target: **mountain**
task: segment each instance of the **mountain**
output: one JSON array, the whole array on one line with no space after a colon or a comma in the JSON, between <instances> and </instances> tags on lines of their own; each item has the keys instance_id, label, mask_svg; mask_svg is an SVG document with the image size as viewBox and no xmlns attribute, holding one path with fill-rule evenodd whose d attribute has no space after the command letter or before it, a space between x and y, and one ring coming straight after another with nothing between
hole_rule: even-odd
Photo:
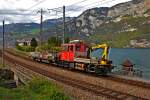
<instances>
[{"instance_id":1,"label":"mountain","mask_svg":"<svg viewBox=\"0 0 150 100\"><path fill-rule=\"evenodd\" d=\"M7 33L11 32L12 33L27 33L31 32L35 29L39 29L40 28L40 24L36 23L13 23L9 24L6 24L5 27L5 32ZM63 22L62 18L57 18L59 19L48 19L43 21L43 29L47 29L56 25L60 24L64 23ZM71 20L75 17L66 17L66 21ZM2 26L0 26L0 32L2 32Z\"/></svg>"},{"instance_id":2,"label":"mountain","mask_svg":"<svg viewBox=\"0 0 150 100\"><path fill-rule=\"evenodd\" d=\"M15 43L15 41L16 39L32 37L37 37L38 39L40 30L40 24L36 23L12 23L10 24L5 24L5 43L7 44L14 45ZM56 30L56 26L61 27L60 31L62 31L62 26L60 25L63 25L63 21L62 18L57 18L59 19L48 19L43 21L43 32L42 36L44 41L45 39L45 41L51 36L55 33L56 33L55 31L57 30L58 33L58 29L57 28ZM66 21L68 21L73 19L76 17L66 17ZM2 34L0 34L0 46L3 44L1 44L2 42ZM2 33L2 26L0 26L0 33ZM12 42L9 42L10 41Z\"/></svg>"},{"instance_id":3,"label":"mountain","mask_svg":"<svg viewBox=\"0 0 150 100\"><path fill-rule=\"evenodd\" d=\"M35 23L13 23L11 24L6 24L5 27L5 32L7 33L11 32L14 33L12 32L20 33L18 32L24 33L28 32L32 29L35 29L39 27L39 24ZM2 31L2 27L0 27L0 31Z\"/></svg>"},{"instance_id":4,"label":"mountain","mask_svg":"<svg viewBox=\"0 0 150 100\"><path fill-rule=\"evenodd\" d=\"M111 7L102 7L89 9L85 11L80 15L77 17L67 17L66 20L66 29L65 36L69 37L72 39L83 39L89 43L93 42L95 43L104 42L114 47L150 47L150 27L149 29L150 23L150 0L133 0L131 1L122 3L115 5ZM21 35L15 34L14 37L35 36L40 36L36 33L39 33L39 24L35 23L19 23L15 24L10 24L6 27L9 33L10 32L16 32L21 33ZM63 31L63 23L62 18L58 18L60 19L49 19L44 21L43 24L44 30L42 36L43 37L45 41L51 36L55 36L62 37Z\"/></svg>"},{"instance_id":5,"label":"mountain","mask_svg":"<svg viewBox=\"0 0 150 100\"><path fill-rule=\"evenodd\" d=\"M6 24L5 27L5 32L7 33L11 32L12 33L26 33L30 32L35 29L39 29L40 28L40 24L36 23L14 23L10 24ZM45 29L55 24L55 22L54 24L52 20L52 23L50 19L49 22L47 20L43 22L43 26ZM2 32L2 25L0 28L0 32Z\"/></svg>"},{"instance_id":6,"label":"mountain","mask_svg":"<svg viewBox=\"0 0 150 100\"><path fill-rule=\"evenodd\" d=\"M76 26L74 26L81 30L81 32L83 32L88 35L93 34L95 30L96 29L107 23L113 22L117 22L116 23L120 21L125 17L144 17L142 16L146 17L149 16L149 12L150 8L149 3L150 1L148 0L134 0L127 2L115 5L116 6L110 7L111 8L105 7L95 8L89 9L84 12L79 16L76 19Z\"/></svg>"},{"instance_id":7,"label":"mountain","mask_svg":"<svg viewBox=\"0 0 150 100\"><path fill-rule=\"evenodd\" d=\"M115 5L116 6L110 7L111 8L105 7L95 8L89 9L85 11L72 22L73 23L67 27L73 26L71 32L67 32L70 34L73 34L73 30L75 29L77 30L75 34L80 34L80 36L85 38L86 41L91 42L95 42L99 43L100 42L104 42L109 44L114 47L150 47L150 27L149 29L150 23L150 1L148 0L134 0L127 2ZM133 41L133 40L137 41L134 46L132 43L129 43ZM144 38L144 42L143 40Z\"/></svg>"}]
</instances>

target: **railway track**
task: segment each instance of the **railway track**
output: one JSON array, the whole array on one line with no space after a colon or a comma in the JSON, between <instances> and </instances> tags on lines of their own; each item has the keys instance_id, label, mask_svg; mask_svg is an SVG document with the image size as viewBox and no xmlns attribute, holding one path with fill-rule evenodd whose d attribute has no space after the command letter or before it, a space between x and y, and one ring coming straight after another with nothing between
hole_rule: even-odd
<instances>
[{"instance_id":1,"label":"railway track","mask_svg":"<svg viewBox=\"0 0 150 100\"><path fill-rule=\"evenodd\" d=\"M79 80L73 79L63 76L58 75L58 74L47 71L39 68L35 67L37 65L33 66L29 65L30 64L20 62L14 59L12 59L7 56L5 56L5 57L9 62L14 63L14 62L31 70L41 74L55 80L71 86L74 87L90 92L98 96L104 96L111 99L120 100L147 100L147 99L135 96L129 94L116 91L115 91L111 89L106 88L99 86L95 85Z\"/></svg>"},{"instance_id":2,"label":"railway track","mask_svg":"<svg viewBox=\"0 0 150 100\"><path fill-rule=\"evenodd\" d=\"M71 70L73 71L87 75L93 76L96 77L104 78L105 79L114 81L122 83L127 84L134 86L140 87L148 89L150 89L150 83L145 82L136 80L127 79L119 77L112 76L104 77L100 76L96 76L92 74L88 73L86 73L76 70ZM20 55L14 53L14 52L7 50L6 52L11 54L12 55L17 56L26 60L34 62L36 62L32 60L28 57L27 57ZM67 68L66 70L68 70Z\"/></svg>"},{"instance_id":3,"label":"railway track","mask_svg":"<svg viewBox=\"0 0 150 100\"><path fill-rule=\"evenodd\" d=\"M13 63L17 63L17 64L33 71L47 77L55 80L59 82L61 82L70 86L78 88L92 93L95 95L100 96L104 96L111 99L120 100L149 100L141 97L136 96L121 92L117 91L107 88L106 88L92 84L81 80L78 80L63 76L57 74L52 72L50 72L46 70L42 69L38 67L37 68L35 63L35 65L31 65L27 63L18 61L17 60L6 55L5 54L5 59L10 62Z\"/></svg>"}]
</instances>

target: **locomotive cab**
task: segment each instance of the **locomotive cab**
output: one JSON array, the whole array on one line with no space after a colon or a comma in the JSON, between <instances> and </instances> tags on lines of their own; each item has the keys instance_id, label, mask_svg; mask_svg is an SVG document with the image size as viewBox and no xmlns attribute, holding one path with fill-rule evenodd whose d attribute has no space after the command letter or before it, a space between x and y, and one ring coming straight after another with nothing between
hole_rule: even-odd
<instances>
[{"instance_id":1,"label":"locomotive cab","mask_svg":"<svg viewBox=\"0 0 150 100\"><path fill-rule=\"evenodd\" d=\"M87 58L87 54L88 46L82 42L76 42L78 43L74 43L62 44L62 47L63 49L60 53L60 60L65 61L74 62L74 58Z\"/></svg>"},{"instance_id":2,"label":"locomotive cab","mask_svg":"<svg viewBox=\"0 0 150 100\"><path fill-rule=\"evenodd\" d=\"M75 49L75 44L62 44L62 49L64 50L61 51L59 56L61 61L66 61L73 62L74 61Z\"/></svg>"}]
</instances>

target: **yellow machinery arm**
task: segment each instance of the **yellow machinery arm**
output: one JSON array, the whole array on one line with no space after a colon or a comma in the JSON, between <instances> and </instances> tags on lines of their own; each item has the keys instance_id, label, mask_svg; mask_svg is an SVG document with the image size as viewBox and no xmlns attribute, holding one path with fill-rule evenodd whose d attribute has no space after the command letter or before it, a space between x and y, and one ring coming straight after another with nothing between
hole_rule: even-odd
<instances>
[{"instance_id":1,"label":"yellow machinery arm","mask_svg":"<svg viewBox=\"0 0 150 100\"><path fill-rule=\"evenodd\" d=\"M103 65L107 65L109 61L108 59L109 51L109 46L106 44L99 44L101 45L96 45L91 47L92 50L102 48L103 50L103 52L101 58L99 62L99 64Z\"/></svg>"}]
</instances>

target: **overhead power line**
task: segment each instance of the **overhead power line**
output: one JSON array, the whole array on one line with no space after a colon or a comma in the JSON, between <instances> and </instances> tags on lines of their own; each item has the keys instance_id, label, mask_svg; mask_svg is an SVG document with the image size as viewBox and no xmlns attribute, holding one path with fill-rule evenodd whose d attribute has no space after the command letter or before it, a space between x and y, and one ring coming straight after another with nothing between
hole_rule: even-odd
<instances>
[{"instance_id":1,"label":"overhead power line","mask_svg":"<svg viewBox=\"0 0 150 100\"><path fill-rule=\"evenodd\" d=\"M57 13L63 13L63 9L62 11L63 8L62 7L59 7L55 8L48 9L50 13L52 11L53 11ZM89 1L87 0L82 0L82 1L71 4L65 7L72 7L70 6L74 5L85 2L85 1Z\"/></svg>"},{"instance_id":2,"label":"overhead power line","mask_svg":"<svg viewBox=\"0 0 150 100\"><path fill-rule=\"evenodd\" d=\"M30 7L27 9L31 9L40 4L46 1L47 0L43 0Z\"/></svg>"},{"instance_id":3,"label":"overhead power line","mask_svg":"<svg viewBox=\"0 0 150 100\"><path fill-rule=\"evenodd\" d=\"M55 11L57 13L63 13L63 9L62 11L63 8L62 7L58 7L56 8L48 9L50 13L50 11ZM66 9L68 7L70 7L77 4L82 3L86 1L89 1L87 0L82 0L82 1L71 4L67 6L66 5Z\"/></svg>"},{"instance_id":4,"label":"overhead power line","mask_svg":"<svg viewBox=\"0 0 150 100\"><path fill-rule=\"evenodd\" d=\"M97 1L93 3L88 4L77 8L79 10L84 10L82 9L90 5L96 4L107 0L100 0L98 1ZM70 10L77 10L75 9L71 8L73 9ZM74 4L74 6L75 6L75 5ZM87 7L87 9L88 9L88 8Z\"/></svg>"},{"instance_id":5,"label":"overhead power line","mask_svg":"<svg viewBox=\"0 0 150 100\"><path fill-rule=\"evenodd\" d=\"M117 0L108 0L110 1L103 2L99 4L99 3L96 5L92 6L92 7L105 4L115 1Z\"/></svg>"},{"instance_id":6,"label":"overhead power line","mask_svg":"<svg viewBox=\"0 0 150 100\"><path fill-rule=\"evenodd\" d=\"M99 1L90 4L88 4L79 8L80 10L84 10L84 8L89 9L95 6L102 5L102 4L105 4L110 2L112 2L116 0L109 0L109 1L108 0L99 0ZM60 10L62 10L62 7L58 7L58 9L57 8L53 8L53 9L47 9L50 10L49 13L51 13L49 16L51 16L52 17L53 16L53 19L56 16L56 17L58 16L58 17L61 17L62 16L62 12ZM76 11L68 11L67 9L65 15L69 16L71 13L76 12ZM87 0L80 1L80 3L84 1L87 1ZM79 2L75 3L74 4L79 4ZM96 4L96 5L93 5L93 4ZM46 17L46 19L49 17ZM93 6L91 6L92 4ZM88 7L89 5L90 7ZM51 12L53 12L52 14ZM67 22L69 22L68 20ZM50 12L50 11L52 11ZM54 13L54 12L56 12ZM72 4L73 5L73 4ZM82 9L81 9L82 8ZM77 11L78 12L78 11Z\"/></svg>"},{"instance_id":7,"label":"overhead power line","mask_svg":"<svg viewBox=\"0 0 150 100\"><path fill-rule=\"evenodd\" d=\"M95 6L96 6L108 3L115 1L116 0L111 0L107 1L108 0L101 0L101 2L101 4L99 0L99 2L95 2L91 4L99 3L98 4L91 7L85 8L88 9L89 9ZM66 22L69 23L75 20L73 19ZM71 11L70 13L66 13L66 15L68 15L72 13ZM81 8L83 8L87 6L89 6L89 4L87 5ZM105 1L106 2L103 2L104 1ZM79 9L80 9L80 8L79 7ZM67 25L67 24L66 23L66 25Z\"/></svg>"},{"instance_id":8,"label":"overhead power line","mask_svg":"<svg viewBox=\"0 0 150 100\"><path fill-rule=\"evenodd\" d=\"M115 1L116 0L99 0L95 2L88 4L85 5L80 7L80 6L79 7L71 8L71 10L67 9L67 7L71 7L80 5L83 3L84 5L84 1L85 2L89 0L81 0L81 1L74 3L70 5L66 6L65 13L66 11L65 15L68 16L73 13L75 12L79 12L85 10L85 9L89 9L95 6L96 6L108 3ZM10 10L0 10L0 15L16 15L16 16L20 15L25 16L29 16L27 15L34 17L36 14L37 16L37 9L36 11L34 10L29 10L40 4L46 1L47 0L43 0L39 2L27 9L22 9L16 10L18 9L14 10L16 9L12 10L14 9ZM45 16L53 17L57 16L61 17L63 12L63 7L58 7L56 8L48 9L44 9L49 13L45 13ZM44 11L43 12L44 14Z\"/></svg>"},{"instance_id":9,"label":"overhead power line","mask_svg":"<svg viewBox=\"0 0 150 100\"><path fill-rule=\"evenodd\" d=\"M82 0L82 1L74 3L68 6L70 6L75 5L81 3L88 1L89 0ZM66 7L67 7L67 6L66 5Z\"/></svg>"},{"instance_id":10,"label":"overhead power line","mask_svg":"<svg viewBox=\"0 0 150 100\"><path fill-rule=\"evenodd\" d=\"M68 10L69 13L66 13L67 15L71 14L76 11L78 12L84 10L89 9L95 7L99 5L106 4L117 0L108 0L110 1L104 0L100 0L100 1L89 4L86 5L81 7L78 7L78 11L75 9L71 9L70 11ZM95 5L92 4L96 4L97 5ZM90 5L94 5L93 6L92 6ZM91 7L88 7L89 6Z\"/></svg>"}]
</instances>

